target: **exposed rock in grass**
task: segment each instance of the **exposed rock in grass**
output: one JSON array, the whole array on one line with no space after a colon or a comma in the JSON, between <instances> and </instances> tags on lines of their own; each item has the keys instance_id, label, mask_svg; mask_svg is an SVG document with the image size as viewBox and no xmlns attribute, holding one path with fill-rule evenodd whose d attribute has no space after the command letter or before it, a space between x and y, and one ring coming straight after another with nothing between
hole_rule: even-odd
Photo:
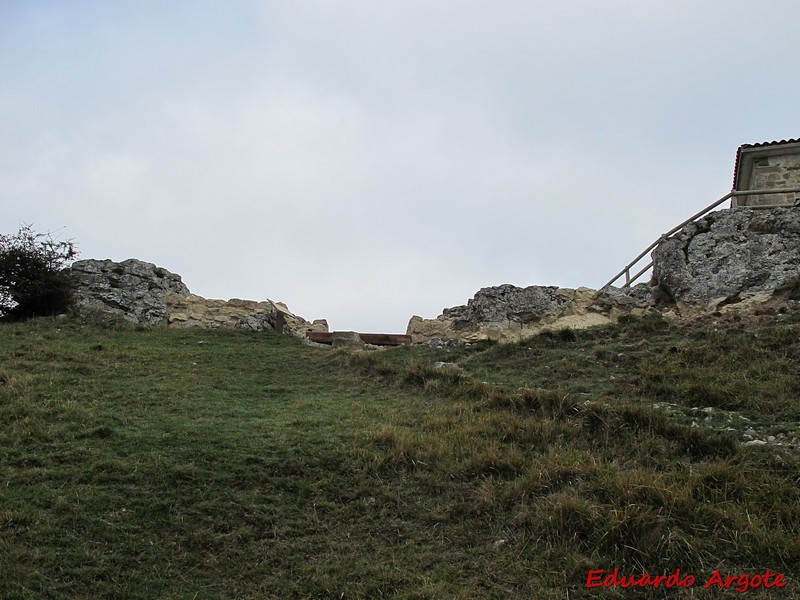
<instances>
[{"instance_id":1,"label":"exposed rock in grass","mask_svg":"<svg viewBox=\"0 0 800 600\"><path fill-rule=\"evenodd\" d=\"M473 341L492 339L510 341L524 338L548 330L580 329L613 323L623 314L643 315L655 311L648 286L644 285L628 289L608 288L600 292L587 288L570 289L551 286L531 286L523 288L506 284L482 289L465 305L444 309L439 318L426 320L414 315L409 323L407 332L415 342L427 342L435 339Z\"/></svg>"},{"instance_id":2,"label":"exposed rock in grass","mask_svg":"<svg viewBox=\"0 0 800 600\"><path fill-rule=\"evenodd\" d=\"M153 264L133 259L120 262L105 260L85 260L74 262L70 271L75 283L76 308L80 311L95 311L119 315L130 321L146 326L165 325L172 327L230 328L260 331L264 330L288 333L304 337L307 331L328 331L327 322L321 319L310 323L293 313L282 303L269 300L260 302L240 299L222 300L206 299L190 293L180 276Z\"/></svg>"},{"instance_id":3,"label":"exposed rock in grass","mask_svg":"<svg viewBox=\"0 0 800 600\"><path fill-rule=\"evenodd\" d=\"M766 210L742 209L716 211L685 227L672 237L662 242L653 252L655 281L682 309L713 310L728 305L746 302L757 304L768 301L775 291L787 286L800 273L800 210L793 207Z\"/></svg>"},{"instance_id":4,"label":"exposed rock in grass","mask_svg":"<svg viewBox=\"0 0 800 600\"><path fill-rule=\"evenodd\" d=\"M475 341L485 339L512 341L540 333L545 330L578 329L615 322L625 315L640 316L657 311L672 319L708 314L776 312L788 303L796 303L800 298L800 212L796 206L766 210L742 209L716 211L685 227L672 237L662 241L653 252L654 268L653 285L641 284L628 288L607 287L599 291L586 288L571 289L548 286L519 287L508 284L480 289L466 305L445 309L435 320L413 316L406 331L417 342L426 342L433 339Z\"/></svg>"},{"instance_id":5,"label":"exposed rock in grass","mask_svg":"<svg viewBox=\"0 0 800 600\"><path fill-rule=\"evenodd\" d=\"M122 316L128 320L145 325L166 325L168 321L168 313L165 297L169 294L183 297L188 296L190 292L179 276L153 264L134 259L129 259L122 262L89 259L77 261L72 265L70 272L75 283L75 303L78 309L114 313Z\"/></svg>"}]
</instances>

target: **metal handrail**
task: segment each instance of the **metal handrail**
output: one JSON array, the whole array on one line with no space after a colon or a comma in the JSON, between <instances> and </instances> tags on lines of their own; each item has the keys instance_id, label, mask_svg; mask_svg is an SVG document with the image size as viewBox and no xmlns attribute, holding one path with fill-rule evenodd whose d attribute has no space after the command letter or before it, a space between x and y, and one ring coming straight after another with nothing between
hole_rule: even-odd
<instances>
[{"instance_id":1,"label":"metal handrail","mask_svg":"<svg viewBox=\"0 0 800 600\"><path fill-rule=\"evenodd\" d=\"M624 288L628 287L636 280L649 270L654 265L652 260L642 269L631 278L630 271L636 264L664 240L670 237L688 224L697 220L727 200L734 197L754 195L763 195L785 193L800 193L800 188L783 188L785 189L732 191L727 194L704 209L662 235L642 252L605 285L601 289L611 286L624 275L626 280L622 287ZM770 205L759 207L748 207L751 208L772 208L781 205Z\"/></svg>"}]
</instances>

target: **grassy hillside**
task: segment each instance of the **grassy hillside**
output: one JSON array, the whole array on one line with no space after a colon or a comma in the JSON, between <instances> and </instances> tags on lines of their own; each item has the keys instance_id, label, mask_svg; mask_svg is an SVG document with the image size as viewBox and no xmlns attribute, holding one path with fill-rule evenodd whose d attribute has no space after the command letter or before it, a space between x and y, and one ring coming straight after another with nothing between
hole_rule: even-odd
<instances>
[{"instance_id":1,"label":"grassy hillside","mask_svg":"<svg viewBox=\"0 0 800 600\"><path fill-rule=\"evenodd\" d=\"M543 335L516 344L437 349L414 347L352 354L304 346L293 338L262 333L155 330L47 319L0 329L0 598L531 598L732 597L734 589L702 588L717 568L723 576L772 571L788 578L786 588L748 590L745 597L800 598L800 491L798 487L800 315L791 313L748 322L706 322L678 328L659 319L633 320L608 328ZM586 588L589 570L618 568L623 575L694 574L693 588Z\"/></svg>"}]
</instances>

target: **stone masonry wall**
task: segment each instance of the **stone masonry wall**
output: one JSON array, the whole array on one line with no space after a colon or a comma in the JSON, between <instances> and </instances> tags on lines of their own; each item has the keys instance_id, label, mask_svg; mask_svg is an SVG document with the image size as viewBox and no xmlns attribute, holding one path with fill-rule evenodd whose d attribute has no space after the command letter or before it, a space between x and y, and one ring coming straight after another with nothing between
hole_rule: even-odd
<instances>
[{"instance_id":1,"label":"stone masonry wall","mask_svg":"<svg viewBox=\"0 0 800 600\"><path fill-rule=\"evenodd\" d=\"M756 190L800 187L800 154L792 155L778 155L756 159L753 164L750 188ZM790 206L794 204L795 194L772 194L770 195L755 195L746 197L746 206L758 206L784 204Z\"/></svg>"}]
</instances>

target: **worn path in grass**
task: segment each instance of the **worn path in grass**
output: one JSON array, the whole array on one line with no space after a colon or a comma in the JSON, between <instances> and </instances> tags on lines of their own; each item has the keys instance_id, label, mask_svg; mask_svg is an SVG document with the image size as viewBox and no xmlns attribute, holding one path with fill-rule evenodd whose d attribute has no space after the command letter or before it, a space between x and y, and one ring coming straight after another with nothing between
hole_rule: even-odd
<instances>
[{"instance_id":1,"label":"worn path in grass","mask_svg":"<svg viewBox=\"0 0 800 600\"><path fill-rule=\"evenodd\" d=\"M143 330L52 320L0 327L0 598L565 598L664 597L664 590L586 590L588 569L618 567L630 573L692 571L703 581L718 567L731 574L770 568L792 578L792 586L768 597L794 597L800 559L800 500L794 455L743 446L737 436L715 427L692 427L687 414L670 415L652 403L692 407L703 391L703 404L757 414L772 424L796 418L796 379L786 365L796 365L795 318L751 330L755 346L709 329L689 334L655 322L640 322L573 335L541 336L523 344L452 349L405 348L353 357L305 346L290 337L238 332ZM756 411L741 405L753 388L738 389L758 374L771 384ZM706 368L711 353L730 357L716 362L717 372L686 370L687 357L699 357ZM692 590L670 591L674 597L725 597L734 592ZM436 360L460 365L435 368Z\"/></svg>"}]
</instances>

